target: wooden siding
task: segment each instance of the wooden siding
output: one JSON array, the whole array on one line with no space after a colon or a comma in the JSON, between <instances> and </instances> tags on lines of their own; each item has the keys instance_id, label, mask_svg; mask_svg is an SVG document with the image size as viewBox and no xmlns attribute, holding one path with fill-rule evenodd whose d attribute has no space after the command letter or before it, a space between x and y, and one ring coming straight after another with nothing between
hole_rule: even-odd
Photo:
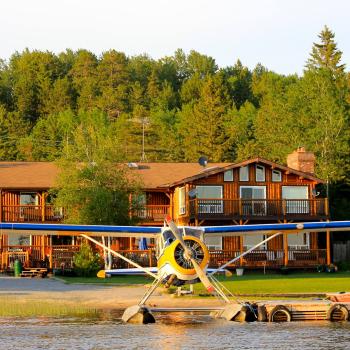
<instances>
[{"instance_id":1,"label":"wooden siding","mask_svg":"<svg viewBox=\"0 0 350 350\"><path fill-rule=\"evenodd\" d=\"M257 182L256 179L255 164L249 164L249 181L239 181L239 168L232 169L233 173L233 181L224 181L224 174L223 172L199 179L190 184L190 189L191 189L199 185L219 185L223 186L223 198L231 199L240 198L240 186L266 186L266 199L282 199L282 186L308 186L309 198L313 188L315 188L316 182L304 178L300 178L298 175L282 173L282 182L272 182L272 168L265 166L265 182Z\"/></svg>"}]
</instances>

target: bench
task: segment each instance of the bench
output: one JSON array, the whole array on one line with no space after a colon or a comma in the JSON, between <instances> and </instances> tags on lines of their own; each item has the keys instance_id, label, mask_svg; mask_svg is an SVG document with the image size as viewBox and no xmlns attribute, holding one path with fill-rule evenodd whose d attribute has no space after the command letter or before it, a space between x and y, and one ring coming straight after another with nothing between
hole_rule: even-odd
<instances>
[{"instance_id":1,"label":"bench","mask_svg":"<svg viewBox=\"0 0 350 350\"><path fill-rule=\"evenodd\" d=\"M45 278L48 272L47 268L25 268L22 272L20 276L21 277L28 277L32 278L34 277L38 277Z\"/></svg>"}]
</instances>

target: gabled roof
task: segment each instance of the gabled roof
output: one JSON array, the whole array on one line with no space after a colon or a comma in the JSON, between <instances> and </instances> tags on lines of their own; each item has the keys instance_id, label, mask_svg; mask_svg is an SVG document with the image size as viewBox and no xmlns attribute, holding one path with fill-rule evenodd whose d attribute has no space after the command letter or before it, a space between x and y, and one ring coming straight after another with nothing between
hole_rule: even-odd
<instances>
[{"instance_id":1,"label":"gabled roof","mask_svg":"<svg viewBox=\"0 0 350 350\"><path fill-rule=\"evenodd\" d=\"M316 177L312 174L296 170L292 168L278 164L279 163L272 162L263 158L258 157L251 159L242 162L236 163L223 163L227 165L221 168L206 169L208 170L204 172L203 171L199 174L192 176L176 181L169 186L171 187L186 183L191 182L195 180L217 174L231 169L240 167L248 165L254 163L258 163L266 165L272 168L291 173L309 180L314 181L318 183L325 183L325 181Z\"/></svg>"},{"instance_id":2,"label":"gabled roof","mask_svg":"<svg viewBox=\"0 0 350 350\"><path fill-rule=\"evenodd\" d=\"M294 174L318 183L324 183L324 181L311 174L299 171L293 169L267 160L262 158L255 158L239 163L210 163L205 169L197 163L138 163L136 168L130 170L142 180L145 189L157 189L162 190L203 178L231 169L254 163L259 163L267 166ZM55 164L51 162L0 162L0 188L7 189L48 189L54 187L59 170Z\"/></svg>"},{"instance_id":3,"label":"gabled roof","mask_svg":"<svg viewBox=\"0 0 350 350\"><path fill-rule=\"evenodd\" d=\"M174 183L182 181L182 179L190 178L195 176L199 176L204 173L204 177L209 169L223 171L221 170L229 165L233 165L233 163L212 163L206 168L204 168L197 163L138 163L138 168L133 169L132 171L139 175L143 182L145 189L167 188L171 187Z\"/></svg>"}]
</instances>

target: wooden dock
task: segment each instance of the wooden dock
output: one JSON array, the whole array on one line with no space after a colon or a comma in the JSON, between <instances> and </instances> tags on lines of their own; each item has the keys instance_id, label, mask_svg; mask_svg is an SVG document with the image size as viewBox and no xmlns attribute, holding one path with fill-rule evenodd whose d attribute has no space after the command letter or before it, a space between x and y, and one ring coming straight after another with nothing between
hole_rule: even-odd
<instances>
[{"instance_id":1,"label":"wooden dock","mask_svg":"<svg viewBox=\"0 0 350 350\"><path fill-rule=\"evenodd\" d=\"M261 308L265 308L266 312L266 321L275 322L298 321L318 321L322 320L335 321L348 321L350 312L350 303L340 303L327 300L301 301L282 300L278 301L260 302L256 304Z\"/></svg>"},{"instance_id":2,"label":"wooden dock","mask_svg":"<svg viewBox=\"0 0 350 350\"><path fill-rule=\"evenodd\" d=\"M256 303L237 304L233 303L222 306L202 307L163 308L149 308L149 312L158 313L189 312L194 313L210 313L215 317L239 322L248 321L275 322L306 321L333 321L337 322L350 320L350 293L334 294L328 296L329 299L301 300L286 300L260 301Z\"/></svg>"}]
</instances>

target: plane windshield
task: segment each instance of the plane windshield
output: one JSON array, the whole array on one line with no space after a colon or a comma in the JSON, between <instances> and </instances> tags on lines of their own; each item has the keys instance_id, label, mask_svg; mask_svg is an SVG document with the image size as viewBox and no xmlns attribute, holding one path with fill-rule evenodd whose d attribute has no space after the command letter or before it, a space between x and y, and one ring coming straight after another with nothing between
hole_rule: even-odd
<instances>
[{"instance_id":1,"label":"plane windshield","mask_svg":"<svg viewBox=\"0 0 350 350\"><path fill-rule=\"evenodd\" d=\"M170 230L167 230L163 232L163 236L165 244L165 245L169 245L176 239L174 235Z\"/></svg>"}]
</instances>

